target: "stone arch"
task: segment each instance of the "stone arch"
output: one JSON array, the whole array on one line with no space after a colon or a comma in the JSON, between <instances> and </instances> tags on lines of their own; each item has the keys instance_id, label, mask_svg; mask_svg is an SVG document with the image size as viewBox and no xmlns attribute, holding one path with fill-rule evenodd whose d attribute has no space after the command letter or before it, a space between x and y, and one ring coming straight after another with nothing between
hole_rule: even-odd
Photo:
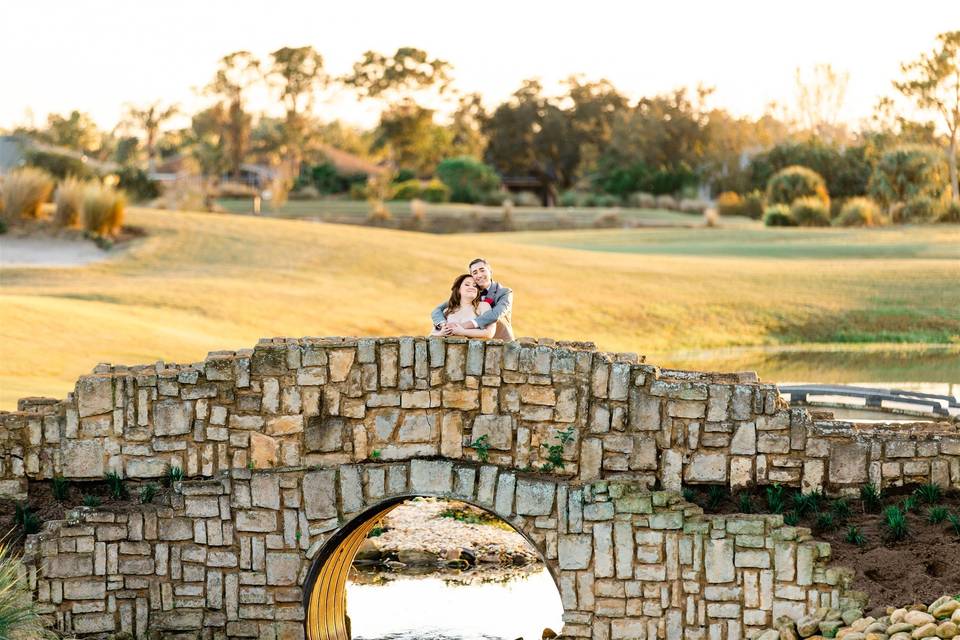
<instances>
[{"instance_id":1,"label":"stone arch","mask_svg":"<svg viewBox=\"0 0 960 640\"><path fill-rule=\"evenodd\" d=\"M350 625L347 619L345 590L350 567L363 541L378 521L406 500L418 497L434 497L453 500L479 508L499 518L505 522L531 546L536 550L559 592L559 569L555 561L548 560L545 548L532 539L523 526L508 514L497 513L493 507L478 504L475 500L444 494L432 494L410 493L387 498L379 503L370 506L341 527L326 541L313 558L303 585L305 618L305 631L307 640L347 640L351 638Z\"/></svg>"}]
</instances>

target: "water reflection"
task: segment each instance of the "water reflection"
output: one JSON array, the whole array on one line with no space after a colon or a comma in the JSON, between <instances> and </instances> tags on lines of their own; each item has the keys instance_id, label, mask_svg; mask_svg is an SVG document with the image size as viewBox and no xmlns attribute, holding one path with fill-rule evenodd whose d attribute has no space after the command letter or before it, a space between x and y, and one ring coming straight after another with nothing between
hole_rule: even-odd
<instances>
[{"instance_id":1,"label":"water reflection","mask_svg":"<svg viewBox=\"0 0 960 640\"><path fill-rule=\"evenodd\" d=\"M527 640L539 639L544 628L548 627L559 633L562 626L562 606L556 585L546 569L540 568L530 572L515 572L505 581L483 581L479 571L473 576L462 574L454 578L437 576L425 577L392 576L380 574L375 578L361 577L362 582L351 580L347 586L347 602L354 640L513 640L521 637Z\"/></svg>"}]
</instances>

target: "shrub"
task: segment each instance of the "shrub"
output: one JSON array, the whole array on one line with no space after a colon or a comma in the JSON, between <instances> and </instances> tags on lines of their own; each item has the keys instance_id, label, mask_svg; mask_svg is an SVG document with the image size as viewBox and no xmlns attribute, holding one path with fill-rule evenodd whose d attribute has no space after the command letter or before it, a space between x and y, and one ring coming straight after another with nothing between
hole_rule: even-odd
<instances>
[{"instance_id":1,"label":"shrub","mask_svg":"<svg viewBox=\"0 0 960 640\"><path fill-rule=\"evenodd\" d=\"M395 180L397 182L404 182L416 179L417 176L416 171L408 168L401 168L397 170Z\"/></svg>"},{"instance_id":2,"label":"shrub","mask_svg":"<svg viewBox=\"0 0 960 640\"><path fill-rule=\"evenodd\" d=\"M593 204L597 207L610 208L620 206L620 198L611 194L597 194L594 198Z\"/></svg>"},{"instance_id":3,"label":"shrub","mask_svg":"<svg viewBox=\"0 0 960 640\"><path fill-rule=\"evenodd\" d=\"M709 207L709 203L705 201L698 199L685 198L680 201L679 206L679 210L684 213L688 213L700 215Z\"/></svg>"},{"instance_id":4,"label":"shrub","mask_svg":"<svg viewBox=\"0 0 960 640\"><path fill-rule=\"evenodd\" d=\"M954 535L960 537L960 516L951 513L947 517L948 522L949 522Z\"/></svg>"},{"instance_id":5,"label":"shrub","mask_svg":"<svg viewBox=\"0 0 960 640\"><path fill-rule=\"evenodd\" d=\"M829 205L818 198L814 197L802 197L793 201L793 203L790 208L790 217L800 226L828 226L830 223L830 216Z\"/></svg>"},{"instance_id":6,"label":"shrub","mask_svg":"<svg viewBox=\"0 0 960 640\"><path fill-rule=\"evenodd\" d=\"M818 490L805 493L798 493L793 496L793 504L796 511L801 515L808 513L818 512L824 497L823 493Z\"/></svg>"},{"instance_id":7,"label":"shrub","mask_svg":"<svg viewBox=\"0 0 960 640\"><path fill-rule=\"evenodd\" d=\"M758 220L762 218L764 213L764 207L765 203L764 194L758 190L754 190L744 196L742 201L741 214L751 219Z\"/></svg>"},{"instance_id":8,"label":"shrub","mask_svg":"<svg viewBox=\"0 0 960 640\"><path fill-rule=\"evenodd\" d=\"M96 508L101 505L101 501L99 497L94 495L85 495L83 498L83 505L90 508Z\"/></svg>"},{"instance_id":9,"label":"shrub","mask_svg":"<svg viewBox=\"0 0 960 640\"><path fill-rule=\"evenodd\" d=\"M441 203L449 201L450 197L450 189L443 183L435 179L429 182L422 189L420 197L424 200L431 203Z\"/></svg>"},{"instance_id":10,"label":"shrub","mask_svg":"<svg viewBox=\"0 0 960 640\"><path fill-rule=\"evenodd\" d=\"M527 207L541 207L543 203L539 195L529 191L520 191L512 194L511 198L516 206Z\"/></svg>"},{"instance_id":11,"label":"shrub","mask_svg":"<svg viewBox=\"0 0 960 640\"><path fill-rule=\"evenodd\" d=\"M634 207L648 209L652 209L656 207L656 198L653 194L645 192L633 192L628 197L628 204Z\"/></svg>"},{"instance_id":12,"label":"shrub","mask_svg":"<svg viewBox=\"0 0 960 640\"><path fill-rule=\"evenodd\" d=\"M54 497L58 502L62 502L66 500L69 486L69 481L62 476L55 476L52 481L52 492Z\"/></svg>"},{"instance_id":13,"label":"shrub","mask_svg":"<svg viewBox=\"0 0 960 640\"><path fill-rule=\"evenodd\" d=\"M126 201L123 194L110 187L97 183L89 184L85 192L81 220L83 229L89 233L103 236L114 234L122 227L125 211Z\"/></svg>"},{"instance_id":14,"label":"shrub","mask_svg":"<svg viewBox=\"0 0 960 640\"><path fill-rule=\"evenodd\" d=\"M907 497L902 501L901 506L902 509L905 513L917 510L919 506L919 502L915 494Z\"/></svg>"},{"instance_id":15,"label":"shrub","mask_svg":"<svg viewBox=\"0 0 960 640\"><path fill-rule=\"evenodd\" d=\"M948 184L946 162L943 154L936 148L914 145L908 145L895 148L883 153L874 166L867 188L867 193L886 206L920 197L938 199Z\"/></svg>"},{"instance_id":16,"label":"shrub","mask_svg":"<svg viewBox=\"0 0 960 640\"><path fill-rule=\"evenodd\" d=\"M149 178L148 174L141 169L134 167L123 167L117 172L118 182L117 187L122 190L127 194L136 202L142 202L152 200L160 196L160 188L157 182Z\"/></svg>"},{"instance_id":17,"label":"shrub","mask_svg":"<svg viewBox=\"0 0 960 640\"><path fill-rule=\"evenodd\" d=\"M58 637L44 627L44 619L37 610L30 585L23 570L21 559L11 554L10 549L6 544L0 544L0 638L23 639L50 639Z\"/></svg>"},{"instance_id":18,"label":"shrub","mask_svg":"<svg viewBox=\"0 0 960 640\"><path fill-rule=\"evenodd\" d=\"M74 177L68 177L59 183L54 196L55 207L54 222L59 227L78 227L83 206L85 191L87 187L85 183Z\"/></svg>"},{"instance_id":19,"label":"shrub","mask_svg":"<svg viewBox=\"0 0 960 640\"><path fill-rule=\"evenodd\" d=\"M932 524L939 524L945 521L949 515L949 511L944 506L939 506L933 507L928 511L928 521Z\"/></svg>"},{"instance_id":20,"label":"shrub","mask_svg":"<svg viewBox=\"0 0 960 640\"><path fill-rule=\"evenodd\" d=\"M872 483L868 483L860 488L860 498L863 504L863 507L866 512L875 513L880 511L882 504L883 493L881 489Z\"/></svg>"},{"instance_id":21,"label":"shrub","mask_svg":"<svg viewBox=\"0 0 960 640\"><path fill-rule=\"evenodd\" d=\"M833 221L834 225L849 227L858 226L879 226L885 223L885 219L878 205L871 199L864 197L856 197L848 200L843 204L839 214Z\"/></svg>"},{"instance_id":22,"label":"shrub","mask_svg":"<svg viewBox=\"0 0 960 640\"><path fill-rule=\"evenodd\" d=\"M126 497L127 493L121 476L115 471L109 471L104 476L111 494L114 499L121 499Z\"/></svg>"},{"instance_id":23,"label":"shrub","mask_svg":"<svg viewBox=\"0 0 960 640\"><path fill-rule=\"evenodd\" d=\"M436 177L450 189L450 200L454 202L477 203L482 201L485 194L499 190L501 180L493 168L474 158L467 156L444 159L438 165L436 171Z\"/></svg>"},{"instance_id":24,"label":"shrub","mask_svg":"<svg viewBox=\"0 0 960 640\"><path fill-rule=\"evenodd\" d=\"M812 197L820 200L825 207L829 208L829 197L823 178L816 172L806 167L795 165L784 168L771 177L767 185L766 200L769 204L781 204L792 205L798 198Z\"/></svg>"},{"instance_id":25,"label":"shrub","mask_svg":"<svg viewBox=\"0 0 960 640\"><path fill-rule=\"evenodd\" d=\"M579 199L579 195L576 191L568 190L561 193L558 199L558 205L565 207L574 207L578 206Z\"/></svg>"},{"instance_id":26,"label":"shrub","mask_svg":"<svg viewBox=\"0 0 960 640\"><path fill-rule=\"evenodd\" d=\"M40 169L57 178L62 179L72 176L82 179L90 179L98 177L96 171L89 165L79 158L72 155L42 151L34 149L26 152L26 163L30 166Z\"/></svg>"},{"instance_id":27,"label":"shrub","mask_svg":"<svg viewBox=\"0 0 960 640\"><path fill-rule=\"evenodd\" d=\"M906 518L906 513L895 506L889 506L884 512L884 524L887 530L887 535L890 540L896 541L905 539L909 534L908 526Z\"/></svg>"},{"instance_id":28,"label":"shrub","mask_svg":"<svg viewBox=\"0 0 960 640\"><path fill-rule=\"evenodd\" d=\"M772 486L768 486L765 490L766 503L769 511L777 514L782 513L785 507L785 498L784 487L778 483L774 483Z\"/></svg>"},{"instance_id":29,"label":"shrub","mask_svg":"<svg viewBox=\"0 0 960 640\"><path fill-rule=\"evenodd\" d=\"M717 200L717 209L720 215L725 217L728 216L743 215L743 200L738 193L727 191L718 195Z\"/></svg>"},{"instance_id":30,"label":"shrub","mask_svg":"<svg viewBox=\"0 0 960 640\"><path fill-rule=\"evenodd\" d=\"M670 210L678 210L678 205L677 201L672 195L660 195L656 197L655 205L656 203L656 208Z\"/></svg>"},{"instance_id":31,"label":"shrub","mask_svg":"<svg viewBox=\"0 0 960 640\"><path fill-rule=\"evenodd\" d=\"M366 200L368 192L366 183L357 182L349 185L349 197L354 200Z\"/></svg>"},{"instance_id":32,"label":"shrub","mask_svg":"<svg viewBox=\"0 0 960 640\"><path fill-rule=\"evenodd\" d=\"M842 522L848 519L852 513L848 502L845 498L838 498L831 503L831 512L837 520Z\"/></svg>"},{"instance_id":33,"label":"shrub","mask_svg":"<svg viewBox=\"0 0 960 640\"><path fill-rule=\"evenodd\" d=\"M784 227L797 226L797 224L791 216L789 207L782 204L775 204L766 208L763 218L763 222L765 226L778 227Z\"/></svg>"},{"instance_id":34,"label":"shrub","mask_svg":"<svg viewBox=\"0 0 960 640\"><path fill-rule=\"evenodd\" d=\"M2 208L4 216L8 219L30 218L34 219L40 217L40 207L48 200L53 188L53 182L51 176L43 170L31 167L26 167L12 172L4 178L2 197Z\"/></svg>"},{"instance_id":35,"label":"shrub","mask_svg":"<svg viewBox=\"0 0 960 640\"><path fill-rule=\"evenodd\" d=\"M943 206L939 215L937 218L937 222L944 223L960 223L960 202L954 200L950 200Z\"/></svg>"},{"instance_id":36,"label":"shrub","mask_svg":"<svg viewBox=\"0 0 960 640\"><path fill-rule=\"evenodd\" d=\"M891 210L893 221L897 223L925 223L934 221L938 215L938 210L936 201L929 197L925 196L917 196L904 203L897 203Z\"/></svg>"},{"instance_id":37,"label":"shrub","mask_svg":"<svg viewBox=\"0 0 960 640\"><path fill-rule=\"evenodd\" d=\"M138 494L139 500L141 504L147 504L151 502L156 495L158 488L153 482L140 487Z\"/></svg>"},{"instance_id":38,"label":"shrub","mask_svg":"<svg viewBox=\"0 0 960 640\"><path fill-rule=\"evenodd\" d=\"M414 179L398 183L394 183L391 199L407 201L415 198L419 198L421 194L421 185L419 180Z\"/></svg>"},{"instance_id":39,"label":"shrub","mask_svg":"<svg viewBox=\"0 0 960 640\"><path fill-rule=\"evenodd\" d=\"M850 525L848 528L847 533L845 537L845 541L849 543L854 544L858 546L862 546L865 542L865 538L856 526Z\"/></svg>"},{"instance_id":40,"label":"shrub","mask_svg":"<svg viewBox=\"0 0 960 640\"><path fill-rule=\"evenodd\" d=\"M920 486L914 491L914 495L921 500L929 505L935 504L935 503L940 501L942 497L942 492L941 487L933 483L928 483Z\"/></svg>"}]
</instances>

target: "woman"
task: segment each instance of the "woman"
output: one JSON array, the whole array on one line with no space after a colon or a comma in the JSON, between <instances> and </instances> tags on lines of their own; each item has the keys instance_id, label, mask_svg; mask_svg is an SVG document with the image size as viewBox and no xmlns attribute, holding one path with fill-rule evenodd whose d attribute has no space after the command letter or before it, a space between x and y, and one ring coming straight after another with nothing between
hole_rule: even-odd
<instances>
[{"instance_id":1,"label":"woman","mask_svg":"<svg viewBox=\"0 0 960 640\"><path fill-rule=\"evenodd\" d=\"M482 300L479 288L470 274L462 274L456 278L451 288L451 294L443 312L447 326L456 325L446 330L434 330L430 335L434 336L447 335L455 335L473 338L492 338L496 330L495 323L483 329L463 329L462 324L474 319L491 308L488 302Z\"/></svg>"}]
</instances>

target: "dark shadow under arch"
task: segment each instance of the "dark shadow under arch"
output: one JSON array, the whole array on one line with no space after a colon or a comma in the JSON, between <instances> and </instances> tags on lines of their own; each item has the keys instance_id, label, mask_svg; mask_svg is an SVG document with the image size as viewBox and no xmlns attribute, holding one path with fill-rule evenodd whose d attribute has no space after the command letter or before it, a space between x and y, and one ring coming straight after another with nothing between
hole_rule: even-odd
<instances>
[{"instance_id":1,"label":"dark shadow under arch","mask_svg":"<svg viewBox=\"0 0 960 640\"><path fill-rule=\"evenodd\" d=\"M559 578L556 567L547 561L543 551L526 533L507 518L487 506L459 497L421 493L410 493L387 498L365 509L341 526L321 547L313 561L303 586L303 604L305 612L305 630L307 640L351 640L349 621L346 615L346 584L353 561L362 543L378 521L403 502L418 497L432 497L464 503L481 509L499 518L524 538L529 545L536 550L559 592Z\"/></svg>"}]
</instances>

